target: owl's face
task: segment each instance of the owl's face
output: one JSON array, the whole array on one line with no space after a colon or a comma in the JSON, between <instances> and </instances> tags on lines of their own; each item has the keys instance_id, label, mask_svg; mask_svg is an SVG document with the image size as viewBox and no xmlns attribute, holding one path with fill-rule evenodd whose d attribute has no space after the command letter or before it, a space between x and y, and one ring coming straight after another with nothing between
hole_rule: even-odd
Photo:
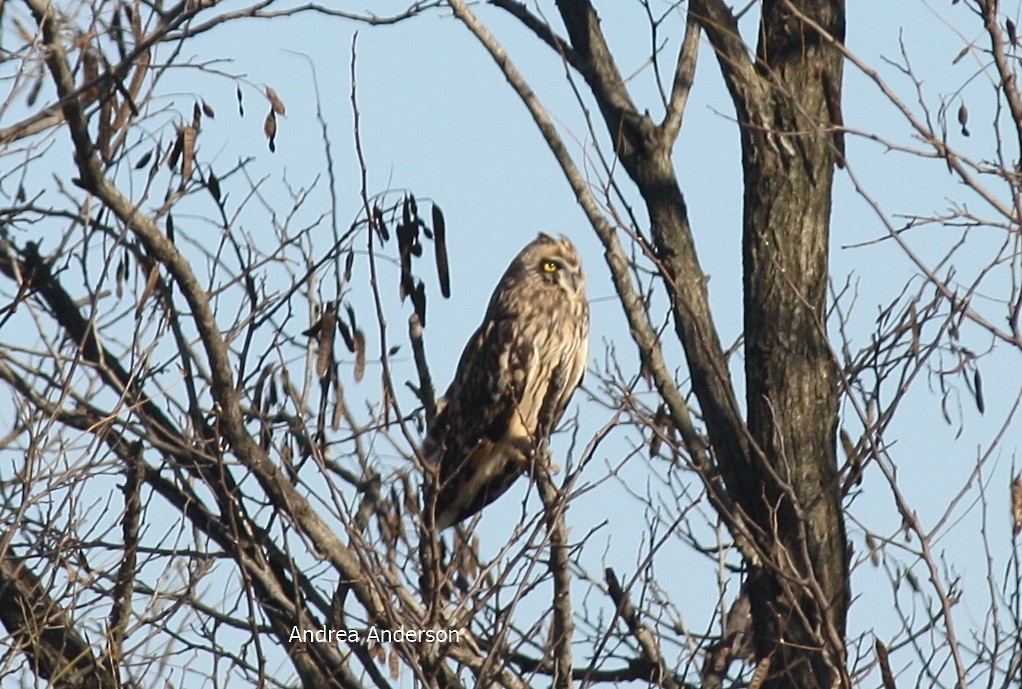
<instances>
[{"instance_id":1,"label":"owl's face","mask_svg":"<svg viewBox=\"0 0 1022 689\"><path fill-rule=\"evenodd\" d=\"M566 237L554 238L541 233L537 238L523 249L512 265L520 269L523 280L537 287L554 290L562 297L574 299L585 294L585 278L582 271L580 258L574 246Z\"/></svg>"},{"instance_id":2,"label":"owl's face","mask_svg":"<svg viewBox=\"0 0 1022 689\"><path fill-rule=\"evenodd\" d=\"M585 280L579 256L574 246L566 237L554 238L541 232L538 237L522 249L509 266L494 291L487 312L488 320L523 314L570 310L576 306L585 311Z\"/></svg>"}]
</instances>

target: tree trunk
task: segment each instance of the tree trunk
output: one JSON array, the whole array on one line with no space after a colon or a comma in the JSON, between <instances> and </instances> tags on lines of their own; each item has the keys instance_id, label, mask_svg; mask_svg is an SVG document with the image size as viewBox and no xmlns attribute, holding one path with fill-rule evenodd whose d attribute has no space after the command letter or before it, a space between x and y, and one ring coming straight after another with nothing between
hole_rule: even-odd
<instances>
[{"instance_id":1,"label":"tree trunk","mask_svg":"<svg viewBox=\"0 0 1022 689\"><path fill-rule=\"evenodd\" d=\"M848 594L847 550L836 464L837 377L826 334L825 315L831 189L834 165L842 163L839 134L842 57L831 41L844 38L844 0L764 0L758 54L753 60L739 34L736 19L722 0L691 0L689 19L703 28L715 50L740 122L745 184L743 224L747 417L743 420L708 303L707 292L671 156L694 60L688 65L683 45L664 122L656 123L633 102L604 37L596 11L587 0L556 1L570 41L566 43L514 2L496 3L518 16L584 76L615 144L615 153L645 201L657 258L671 298L675 328L684 351L716 465L699 466L718 511L733 530L748 566L757 657L770 667L764 686L819 688L846 682L844 639ZM715 491L716 468L727 486L727 496Z\"/></svg>"},{"instance_id":2,"label":"tree trunk","mask_svg":"<svg viewBox=\"0 0 1022 689\"><path fill-rule=\"evenodd\" d=\"M836 40L843 39L843 2L765 2L755 69L763 86L758 103L738 104L745 185L743 224L745 364L749 431L759 451L751 469L752 487L760 492L746 506L766 536L768 559L752 569L750 591L758 655L772 658L768 687L830 687L844 675L843 642L848 601L847 547L836 466L836 426L839 389L834 361L829 348L825 322L831 194L834 165L844 163L831 127L839 117L838 94L843 64L839 51L804 20L802 13Z\"/></svg>"}]
</instances>

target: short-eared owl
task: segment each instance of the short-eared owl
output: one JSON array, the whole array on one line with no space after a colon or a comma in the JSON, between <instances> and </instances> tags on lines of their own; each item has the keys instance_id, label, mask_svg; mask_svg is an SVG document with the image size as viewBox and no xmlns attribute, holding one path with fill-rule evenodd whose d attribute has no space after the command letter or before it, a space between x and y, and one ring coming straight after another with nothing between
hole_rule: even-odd
<instances>
[{"instance_id":1,"label":"short-eared owl","mask_svg":"<svg viewBox=\"0 0 1022 689\"><path fill-rule=\"evenodd\" d=\"M549 436L562 415L586 368L588 345L589 315L585 292L585 279L576 249L566 237L556 239L542 233L515 257L495 288L482 323L463 350L454 380L437 406L437 414L429 428L424 449L428 459L438 464L439 484L436 494L435 528L444 529L476 513L503 494L530 466L532 460L544 457Z\"/></svg>"}]
</instances>

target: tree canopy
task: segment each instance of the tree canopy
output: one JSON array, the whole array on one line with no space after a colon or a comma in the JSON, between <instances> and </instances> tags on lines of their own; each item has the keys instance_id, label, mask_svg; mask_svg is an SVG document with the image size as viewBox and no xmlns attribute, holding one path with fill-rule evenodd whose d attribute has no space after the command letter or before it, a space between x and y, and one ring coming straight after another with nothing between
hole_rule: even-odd
<instances>
[{"instance_id":1,"label":"tree canopy","mask_svg":"<svg viewBox=\"0 0 1022 689\"><path fill-rule=\"evenodd\" d=\"M10 393L0 405L0 685L46 681L56 686L630 686L693 687L1012 686L1022 664L1017 536L1022 527L1022 479L1018 478L1022 278L1018 2L904 2L887 14L837 1L783 0L593 3L586 0L380 3L363 13L312 3L199 0L25 0L0 4L0 379ZM541 230L570 234L583 251L594 328L587 374L551 444L553 467L539 468L475 520L439 534L421 511L437 473L422 451L424 431L497 276L517 249Z\"/></svg>"}]
</instances>

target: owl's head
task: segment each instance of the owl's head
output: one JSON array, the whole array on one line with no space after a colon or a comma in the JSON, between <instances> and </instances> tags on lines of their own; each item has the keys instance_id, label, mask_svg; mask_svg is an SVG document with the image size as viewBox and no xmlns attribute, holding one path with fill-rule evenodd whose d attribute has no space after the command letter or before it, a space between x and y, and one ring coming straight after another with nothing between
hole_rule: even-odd
<instances>
[{"instance_id":1,"label":"owl's head","mask_svg":"<svg viewBox=\"0 0 1022 689\"><path fill-rule=\"evenodd\" d=\"M584 297L585 287L585 277L582 271L580 256L572 243L566 236L555 238L541 232L537 238L524 247L509 267L508 273L535 287L551 289L564 293L563 297L570 298Z\"/></svg>"}]
</instances>

